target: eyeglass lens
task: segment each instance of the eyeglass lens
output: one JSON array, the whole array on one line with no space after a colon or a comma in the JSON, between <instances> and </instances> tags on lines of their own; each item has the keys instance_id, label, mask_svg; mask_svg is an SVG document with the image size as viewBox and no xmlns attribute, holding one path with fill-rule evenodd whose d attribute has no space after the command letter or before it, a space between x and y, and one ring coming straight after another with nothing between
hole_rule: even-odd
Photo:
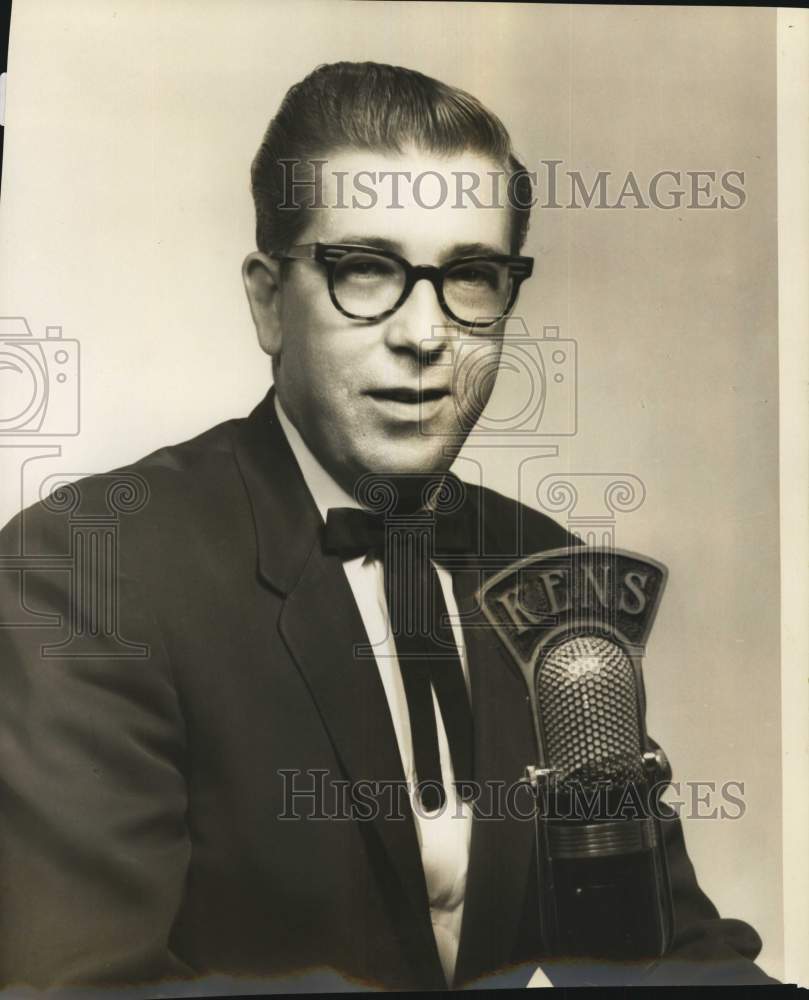
<instances>
[{"instance_id":1,"label":"eyeglass lens","mask_svg":"<svg viewBox=\"0 0 809 1000\"><path fill-rule=\"evenodd\" d=\"M366 252L353 252L345 255L336 262L333 279L334 294L341 308L356 316L372 318L392 309L400 299L406 283L405 269L398 261ZM473 323L482 317L502 316L508 305L511 280L507 264L481 260L460 263L444 273L443 294L447 306L460 321Z\"/></svg>"}]
</instances>

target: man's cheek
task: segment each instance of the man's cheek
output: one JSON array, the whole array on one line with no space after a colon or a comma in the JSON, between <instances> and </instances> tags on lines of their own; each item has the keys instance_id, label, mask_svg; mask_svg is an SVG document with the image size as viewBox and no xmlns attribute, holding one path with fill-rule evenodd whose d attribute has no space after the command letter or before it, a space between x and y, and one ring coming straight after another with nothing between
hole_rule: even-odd
<instances>
[{"instance_id":1,"label":"man's cheek","mask_svg":"<svg viewBox=\"0 0 809 1000\"><path fill-rule=\"evenodd\" d=\"M460 402L465 416L477 418L485 407L493 391L499 367L501 351L499 344L491 344L484 341L465 345L466 349L458 353L455 359L453 374L453 387L456 399Z\"/></svg>"},{"instance_id":2,"label":"man's cheek","mask_svg":"<svg viewBox=\"0 0 809 1000\"><path fill-rule=\"evenodd\" d=\"M494 383L494 378L479 371L474 373L474 377L466 379L456 387L457 390L453 400L456 420L459 427L464 430L470 430L477 421L490 398Z\"/></svg>"}]
</instances>

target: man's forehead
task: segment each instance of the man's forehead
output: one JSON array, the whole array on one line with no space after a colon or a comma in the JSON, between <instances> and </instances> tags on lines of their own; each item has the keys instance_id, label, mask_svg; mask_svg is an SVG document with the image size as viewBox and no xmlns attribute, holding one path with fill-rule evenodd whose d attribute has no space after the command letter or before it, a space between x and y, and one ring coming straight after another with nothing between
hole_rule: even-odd
<instances>
[{"instance_id":1,"label":"man's forehead","mask_svg":"<svg viewBox=\"0 0 809 1000\"><path fill-rule=\"evenodd\" d=\"M322 168L322 208L310 209L305 235L306 241L366 243L394 250L406 256L417 254L442 257L464 253L510 252L511 214L506 195L506 173L494 160L469 150L445 155L411 148L400 153L375 150L347 149L328 154Z\"/></svg>"},{"instance_id":2,"label":"man's forehead","mask_svg":"<svg viewBox=\"0 0 809 1000\"><path fill-rule=\"evenodd\" d=\"M502 170L503 166L490 157L471 149L443 153L423 148L411 143L399 151L393 149L348 147L337 148L321 157L325 162L325 171L337 172L343 170L357 172L361 170L396 170L414 173L430 170L445 173L461 170L477 171Z\"/></svg>"}]
</instances>

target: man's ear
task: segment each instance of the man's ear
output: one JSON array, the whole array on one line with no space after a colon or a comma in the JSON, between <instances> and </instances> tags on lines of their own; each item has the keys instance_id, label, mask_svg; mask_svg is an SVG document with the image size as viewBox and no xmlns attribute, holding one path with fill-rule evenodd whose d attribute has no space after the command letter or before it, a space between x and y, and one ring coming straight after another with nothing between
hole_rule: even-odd
<instances>
[{"instance_id":1,"label":"man's ear","mask_svg":"<svg viewBox=\"0 0 809 1000\"><path fill-rule=\"evenodd\" d=\"M282 336L280 317L280 262L274 260L263 253L256 251L246 257L242 267L242 274L253 320L257 331L259 343L263 351L274 358L280 353Z\"/></svg>"}]
</instances>

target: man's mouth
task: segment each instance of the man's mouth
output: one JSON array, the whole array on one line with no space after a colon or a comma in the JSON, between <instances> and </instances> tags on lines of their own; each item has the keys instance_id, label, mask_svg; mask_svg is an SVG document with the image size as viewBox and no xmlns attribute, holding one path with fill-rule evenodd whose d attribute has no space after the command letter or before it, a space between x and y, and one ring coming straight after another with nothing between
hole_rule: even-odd
<instances>
[{"instance_id":1,"label":"man's mouth","mask_svg":"<svg viewBox=\"0 0 809 1000\"><path fill-rule=\"evenodd\" d=\"M368 390L366 394L376 399L411 404L420 404L441 398L449 394L448 389L438 388L432 388L417 389L402 387L390 388Z\"/></svg>"}]
</instances>

